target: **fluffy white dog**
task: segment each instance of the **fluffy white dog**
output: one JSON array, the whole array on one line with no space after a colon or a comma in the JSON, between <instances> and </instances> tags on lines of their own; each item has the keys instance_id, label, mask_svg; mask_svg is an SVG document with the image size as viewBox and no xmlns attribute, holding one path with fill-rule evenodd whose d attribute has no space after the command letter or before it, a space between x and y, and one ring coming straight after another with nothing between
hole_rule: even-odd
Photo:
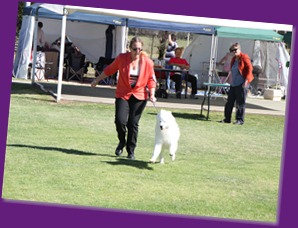
<instances>
[{"instance_id":1,"label":"fluffy white dog","mask_svg":"<svg viewBox=\"0 0 298 228\"><path fill-rule=\"evenodd\" d=\"M175 159L176 152L178 148L178 143L180 136L180 131L177 123L175 119L175 118L170 111L162 110L157 114L156 118L155 137L155 144L153 153L152 157L149 161L155 163L158 157L160 157L160 163L163 164L164 162L163 152L165 148L169 149L171 157L173 162Z\"/></svg>"}]
</instances>

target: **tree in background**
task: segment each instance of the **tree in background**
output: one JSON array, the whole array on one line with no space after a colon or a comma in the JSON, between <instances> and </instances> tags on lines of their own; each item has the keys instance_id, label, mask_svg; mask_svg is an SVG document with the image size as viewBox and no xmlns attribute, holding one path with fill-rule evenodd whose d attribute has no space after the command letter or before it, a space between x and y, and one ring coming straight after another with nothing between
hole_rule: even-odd
<instances>
[{"instance_id":1,"label":"tree in background","mask_svg":"<svg viewBox=\"0 0 298 228\"><path fill-rule=\"evenodd\" d=\"M158 59L160 60L164 59L165 54L167 45L168 37L168 32L166 31L160 31L159 35L160 37L159 42L159 46L157 46L158 52Z\"/></svg>"},{"instance_id":2,"label":"tree in background","mask_svg":"<svg viewBox=\"0 0 298 228\"><path fill-rule=\"evenodd\" d=\"M21 28L22 22L22 20L23 10L25 6L25 2L18 2L18 11L17 20L16 31L16 35L19 36L19 32Z\"/></svg>"}]
</instances>

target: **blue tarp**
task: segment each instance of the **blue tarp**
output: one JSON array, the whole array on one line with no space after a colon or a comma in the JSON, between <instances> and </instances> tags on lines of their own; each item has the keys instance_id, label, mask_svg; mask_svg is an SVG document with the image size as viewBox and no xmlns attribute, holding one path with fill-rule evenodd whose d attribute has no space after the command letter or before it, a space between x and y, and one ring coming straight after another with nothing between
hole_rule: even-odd
<instances>
[{"instance_id":1,"label":"blue tarp","mask_svg":"<svg viewBox=\"0 0 298 228\"><path fill-rule=\"evenodd\" d=\"M170 31L181 32L187 32L199 34L207 34L212 35L214 32L214 28L213 26L193 24L160 21L154 20L149 20L130 18L126 18L114 16L103 15L95 13L75 12L67 15L67 20L80 21L82 22L97 23L112 25L123 26L127 25L128 27L137 28L156 30ZM39 8L38 13L38 17L42 18L57 19L61 19L62 15L49 10L44 8ZM24 8L23 15L35 15L38 5L32 5Z\"/></svg>"},{"instance_id":2,"label":"blue tarp","mask_svg":"<svg viewBox=\"0 0 298 228\"><path fill-rule=\"evenodd\" d=\"M126 19L121 17L96 14L80 12L75 12L68 15L67 16L67 20L73 21L77 21L93 23L97 23L110 25L125 26L126 24ZM42 18L55 19L62 19L62 15L51 11L47 9L43 8L39 8L38 13L38 17ZM23 15L36 15L36 11L37 7L36 5L30 5L32 6L25 7L23 13Z\"/></svg>"},{"instance_id":3,"label":"blue tarp","mask_svg":"<svg viewBox=\"0 0 298 228\"><path fill-rule=\"evenodd\" d=\"M129 27L146 29L157 30L169 31L182 32L187 32L199 34L207 34L212 35L214 32L214 27L212 26L204 25L192 24L173 22L166 22L162 21L150 20L139 19L129 18L127 22L127 26Z\"/></svg>"}]
</instances>

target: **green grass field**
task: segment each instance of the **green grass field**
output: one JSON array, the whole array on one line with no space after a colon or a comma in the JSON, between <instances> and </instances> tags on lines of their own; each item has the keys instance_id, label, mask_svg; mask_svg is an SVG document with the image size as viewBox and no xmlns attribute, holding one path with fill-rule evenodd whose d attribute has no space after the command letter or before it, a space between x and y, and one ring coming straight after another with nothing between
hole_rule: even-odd
<instances>
[{"instance_id":1,"label":"green grass field","mask_svg":"<svg viewBox=\"0 0 298 228\"><path fill-rule=\"evenodd\" d=\"M165 165L148 163L152 153L154 144L154 133L156 110L152 108L146 108L140 122L138 144L136 151L136 160L132 161L125 159L126 154L119 158L114 156L114 151L118 142L114 124L114 105L73 102L55 102L53 98L26 84L13 84L9 117L7 145L2 198L6 199L61 204L65 205L86 206L179 215L217 217L221 218L272 222L276 222L284 125L284 117L246 114L246 125L240 126L218 123L214 121L199 121L198 111L171 109L182 131L176 159L173 163L166 152ZM211 112L212 119L221 119L223 113Z\"/></svg>"}]
</instances>

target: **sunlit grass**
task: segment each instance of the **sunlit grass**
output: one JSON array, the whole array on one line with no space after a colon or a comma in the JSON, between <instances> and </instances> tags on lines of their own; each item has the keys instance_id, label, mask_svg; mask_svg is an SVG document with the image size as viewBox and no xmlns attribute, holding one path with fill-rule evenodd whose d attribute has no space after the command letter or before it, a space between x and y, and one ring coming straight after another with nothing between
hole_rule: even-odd
<instances>
[{"instance_id":1,"label":"sunlit grass","mask_svg":"<svg viewBox=\"0 0 298 228\"><path fill-rule=\"evenodd\" d=\"M113 155L118 142L114 124L114 105L72 102L64 103L56 103L50 96L42 94L28 85L14 84L12 89L3 190L3 198L19 200L120 209L197 216L207 216L224 218L275 222L277 209L284 122L284 117L246 114L246 125L220 124L214 121L202 121L197 118L198 111L171 109L180 127L181 135L176 161L172 162L166 153L164 165L148 163L154 146L154 133L156 109L146 107L141 120L135 161L128 161L125 156L118 158ZM212 119L221 119L223 113L211 112Z\"/></svg>"}]
</instances>

